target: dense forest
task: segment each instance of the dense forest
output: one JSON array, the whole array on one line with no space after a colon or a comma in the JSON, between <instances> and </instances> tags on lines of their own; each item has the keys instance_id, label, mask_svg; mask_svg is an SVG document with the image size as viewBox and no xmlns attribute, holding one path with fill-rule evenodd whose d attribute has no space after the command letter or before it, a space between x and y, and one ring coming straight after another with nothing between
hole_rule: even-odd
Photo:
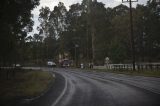
<instances>
[{"instance_id":1,"label":"dense forest","mask_svg":"<svg viewBox=\"0 0 160 106\"><path fill-rule=\"evenodd\" d=\"M32 15L31 12L35 7L39 5L39 0L1 0L0 7L0 24L1 22L0 29L0 65L3 66L10 65L10 64L18 62L23 59L25 54L24 49L25 49L24 46L26 43L25 38L27 37L27 33L31 31L32 31L32 27L34 24L33 20L31 19Z\"/></svg>"},{"instance_id":2,"label":"dense forest","mask_svg":"<svg viewBox=\"0 0 160 106\"><path fill-rule=\"evenodd\" d=\"M31 31L34 23L31 19L31 10L39 4L39 0L29 0L30 2L27 0L20 1L20 0L11 1L7 0L3 0L3 3L0 4L1 9L1 14L0 18L1 24L0 29L1 37L0 46L1 50L0 55L0 61L1 65L12 64L10 63L19 62L23 64L27 63L41 65L45 64L47 60L51 59L58 62L60 55L62 59L63 58L67 58L71 60L75 60L77 59L79 63L85 63L93 61L95 65L100 65L104 64L104 58L109 57L112 63L132 63L131 49L129 14L129 7L122 4L117 6L113 8L106 8L104 3L90 0L83 0L82 3L72 4L68 11L65 6L61 1L52 11L49 7L43 7L38 11L40 11L39 18L40 26L36 27L39 32L33 35L27 36L27 32ZM160 58L160 10L157 3L153 1L148 1L146 5L138 5L134 8L132 8L133 12L133 26L134 34L135 50L136 62L159 62Z\"/></svg>"}]
</instances>

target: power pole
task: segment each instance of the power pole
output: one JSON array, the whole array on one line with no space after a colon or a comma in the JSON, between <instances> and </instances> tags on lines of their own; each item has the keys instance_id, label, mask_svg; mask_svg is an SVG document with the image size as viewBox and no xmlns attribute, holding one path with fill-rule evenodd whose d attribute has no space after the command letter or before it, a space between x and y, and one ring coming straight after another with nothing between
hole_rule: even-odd
<instances>
[{"instance_id":1,"label":"power pole","mask_svg":"<svg viewBox=\"0 0 160 106\"><path fill-rule=\"evenodd\" d=\"M132 51L131 52L132 56L132 60L133 70L135 70L135 43L134 38L133 25L133 19L132 6L132 2L138 2L138 0L122 0L122 3L129 2L130 12L130 29L131 43Z\"/></svg>"}]
</instances>

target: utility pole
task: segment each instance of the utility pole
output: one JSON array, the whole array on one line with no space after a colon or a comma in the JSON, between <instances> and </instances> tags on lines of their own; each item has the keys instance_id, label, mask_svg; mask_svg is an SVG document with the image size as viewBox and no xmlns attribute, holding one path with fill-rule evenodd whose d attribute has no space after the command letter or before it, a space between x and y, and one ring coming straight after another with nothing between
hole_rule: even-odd
<instances>
[{"instance_id":1,"label":"utility pole","mask_svg":"<svg viewBox=\"0 0 160 106\"><path fill-rule=\"evenodd\" d=\"M78 52L77 54L77 48L80 46L77 44L75 44L75 67L79 66L78 65L78 60L77 56Z\"/></svg>"},{"instance_id":2,"label":"utility pole","mask_svg":"<svg viewBox=\"0 0 160 106\"><path fill-rule=\"evenodd\" d=\"M135 72L135 43L134 38L133 25L133 19L132 6L132 2L138 2L138 0L122 0L122 3L124 3L128 2L129 3L130 11L130 30L131 42L132 52L131 50L132 57L132 61L133 69Z\"/></svg>"}]
</instances>

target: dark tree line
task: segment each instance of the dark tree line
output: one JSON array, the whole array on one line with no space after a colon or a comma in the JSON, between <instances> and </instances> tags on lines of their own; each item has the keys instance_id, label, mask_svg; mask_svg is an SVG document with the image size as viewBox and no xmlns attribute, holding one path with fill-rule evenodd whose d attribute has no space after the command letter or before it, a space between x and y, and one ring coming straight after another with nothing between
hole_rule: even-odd
<instances>
[{"instance_id":1,"label":"dark tree line","mask_svg":"<svg viewBox=\"0 0 160 106\"><path fill-rule=\"evenodd\" d=\"M94 61L95 64L104 64L105 57L109 57L112 63L131 63L131 46L129 24L129 8L122 4L113 8L105 8L104 4L100 2L90 0L90 1L83 0L81 4L77 3L70 6L68 11L61 1L52 11L47 7L43 8L40 11L39 20L41 24L38 28L40 32L40 35L44 35L44 39L51 39L55 42L48 42L48 46L54 45L54 50L52 46L48 48L48 57L54 58L58 59L57 55L68 53L70 59L75 60L75 58L78 58L80 62L89 62ZM148 1L147 5L137 5L136 8L132 8L133 10L134 37L136 50L136 62L156 62L160 60L160 41L159 37L160 33L160 13L157 8L157 4L153 1ZM77 48L74 46L78 45ZM76 49L76 53L75 51L75 47Z\"/></svg>"},{"instance_id":2,"label":"dark tree line","mask_svg":"<svg viewBox=\"0 0 160 106\"><path fill-rule=\"evenodd\" d=\"M12 63L17 61L30 63L43 64L48 60L53 59L58 62L59 54L63 58L67 57L72 60L78 59L79 63L81 62L85 63L93 61L96 64L104 64L105 57L109 57L112 63L131 63L131 44L130 40L129 19L129 8L122 4L113 8L106 8L102 2L97 2L97 0L83 0L82 3L72 4L68 11L66 8L62 2L61 2L51 10L47 7L41 7L39 17L40 26L37 27L38 33L31 36L27 36L27 32L32 31L33 22L31 19L31 10L39 4L39 0L16 0L12 1L8 0L3 0L0 6L0 11L2 15L0 17L1 25L0 31L1 35L0 44L1 49L0 56L0 64ZM136 51L136 62L158 62L160 59L160 29L160 13L158 8L157 10L157 4L153 1L148 1L147 5L137 5L136 8L132 8L133 11L134 36Z\"/></svg>"},{"instance_id":3,"label":"dark tree line","mask_svg":"<svg viewBox=\"0 0 160 106\"><path fill-rule=\"evenodd\" d=\"M12 64L16 62L21 61L24 59L23 45L25 45L25 37L26 37L28 32L32 31L32 27L34 23L31 18L32 17L31 10L33 10L38 4L39 6L39 0L2 0L0 4L0 43L0 65L2 65L4 66Z\"/></svg>"}]
</instances>

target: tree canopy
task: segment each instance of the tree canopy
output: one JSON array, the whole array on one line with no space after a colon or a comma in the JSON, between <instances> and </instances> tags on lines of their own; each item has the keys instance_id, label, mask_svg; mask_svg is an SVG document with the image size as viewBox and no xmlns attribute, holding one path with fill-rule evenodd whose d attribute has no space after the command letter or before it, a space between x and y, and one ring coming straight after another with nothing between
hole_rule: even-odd
<instances>
[{"instance_id":1,"label":"tree canopy","mask_svg":"<svg viewBox=\"0 0 160 106\"><path fill-rule=\"evenodd\" d=\"M90 62L94 62L94 64L100 65L104 64L104 58L109 57L112 63L131 63L132 58L131 53L131 49L129 17L129 8L126 6L121 4L113 8L106 8L102 2L97 2L97 0L84 0L80 3L72 4L68 11L63 2L59 2L59 4L53 8L53 10L48 7L43 7L38 11L40 11L39 18L40 25L37 27L38 33L31 36L27 36L27 33L32 30L32 27L34 23L31 18L32 17L31 10L39 4L39 0L16 0L12 1L8 0L3 0L0 6L0 13L2 14L0 17L1 27L0 25L1 35L0 44L1 50L0 55L1 61L14 61L14 58L21 60L28 60L32 62L38 63L42 63L50 59L59 60L59 57L61 54L61 58L68 58L72 60L77 60L85 63ZM160 60L160 29L160 12L155 1L148 0L147 5L137 5L136 8L132 8L133 12L133 24L136 58L136 62L155 62Z\"/></svg>"},{"instance_id":2,"label":"tree canopy","mask_svg":"<svg viewBox=\"0 0 160 106\"><path fill-rule=\"evenodd\" d=\"M31 31L32 31L32 27L34 23L31 18L32 17L31 10L33 10L38 4L39 6L39 0L2 0L0 4L0 24L1 22L0 31L1 35L0 40L0 49L1 47L0 58L1 62L5 63L5 61L13 60L14 57L18 57L14 55L17 55L19 50L15 50L21 45L21 42L23 42L25 37L26 37L28 32Z\"/></svg>"},{"instance_id":3,"label":"tree canopy","mask_svg":"<svg viewBox=\"0 0 160 106\"><path fill-rule=\"evenodd\" d=\"M105 57L110 57L113 63L131 63L131 48L129 24L129 8L122 4L113 8L106 8L104 4L100 2L90 0L90 2L83 0L81 4L77 3L71 5L67 12L66 8L63 3L60 2L58 5L54 7L53 11L46 12L50 14L48 15L46 24L48 23L47 33L57 37L54 38L58 45L55 45L59 48L57 53L62 53L66 52L69 53L71 59L75 60L75 45L78 45L77 52L78 53L77 58L82 62L87 60L88 62L93 60L95 64L103 64ZM160 56L159 53L160 46L159 41L159 32L160 34L159 27L160 17L159 12L157 9L157 4L153 1L148 1L147 5L137 5L137 7L133 8L133 15L134 31L136 51L136 62L153 61L158 61ZM48 7L42 9L44 9L48 10ZM40 15L43 13L41 11Z\"/></svg>"}]
</instances>

